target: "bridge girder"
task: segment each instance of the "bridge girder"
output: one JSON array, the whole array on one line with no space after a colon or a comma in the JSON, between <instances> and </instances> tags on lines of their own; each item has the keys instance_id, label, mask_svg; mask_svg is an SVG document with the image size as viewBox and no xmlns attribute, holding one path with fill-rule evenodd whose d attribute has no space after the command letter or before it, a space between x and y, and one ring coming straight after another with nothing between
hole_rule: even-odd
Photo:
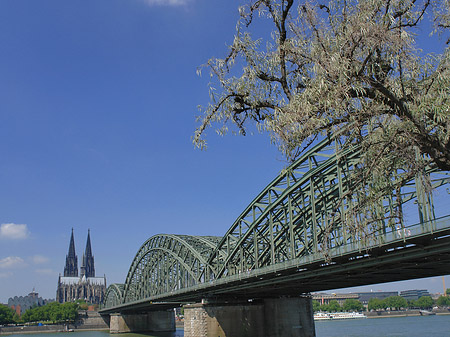
<instances>
[{"instance_id":1,"label":"bridge girder","mask_svg":"<svg viewBox=\"0 0 450 337\"><path fill-rule=\"evenodd\" d=\"M401 236L406 245L405 228L389 221L393 202L405 203L415 200L419 205L422 224L434 219L431 196L417 188L414 180L405 181L400 194L388 193L375 209L380 215L379 220L373 222L362 232L356 230L355 218L366 216L356 212L359 201L358 195L352 194L352 172L358 168L360 149L350 144L337 156L335 150L339 145L335 139L324 139L307 152L272 181L245 209L223 237L205 237L161 234L153 236L142 245L132 262L124 285L111 285L115 289L108 290L105 304L110 305L139 302L149 298L158 298L190 288L203 287L206 283L222 285L229 278L233 280L240 275L276 270L281 266L308 260L314 256L314 265L319 266L317 257L322 254L326 266L325 251L336 252L350 249L355 257L364 247L380 247L387 239L401 246ZM432 174L431 185L437 187L450 182L449 172L437 172L430 169L426 174ZM420 237L423 231L416 228L411 228ZM358 191L363 195L366 191Z\"/></svg>"},{"instance_id":2,"label":"bridge girder","mask_svg":"<svg viewBox=\"0 0 450 337\"><path fill-rule=\"evenodd\" d=\"M427 215L422 221L432 220L433 216L427 194L421 192L421 188L416 186L413 179L402 183L404 187L398 196L393 192L384 196L377 209L379 220L368 225L363 233L356 229L356 218L366 216L355 212L359 201L358 195L352 194L352 172L356 169L359 162L360 148L350 144L337 156L334 150L337 145L335 139L324 139L279 175L257 196L237 219L222 239L214 252L210 256L208 262L215 269L214 279L238 274L305 256L362 240L369 240L380 233L388 234L396 230L396 224L387 220L394 217L391 205L395 202L405 203L415 198L422 199L424 209L428 207ZM430 183L434 188L450 182L449 172L437 172L440 176ZM427 174L434 173L433 169L428 169ZM216 253L227 252L225 256ZM360 195L365 195L363 190Z\"/></svg>"},{"instance_id":3,"label":"bridge girder","mask_svg":"<svg viewBox=\"0 0 450 337\"><path fill-rule=\"evenodd\" d=\"M122 299L124 303L131 302L144 298L192 286L202 282L210 274L211 269L207 262L207 258L216 246L220 238L211 236L203 237L182 235L160 234L152 237L145 242L140 248L132 262L125 283Z\"/></svg>"},{"instance_id":4,"label":"bridge girder","mask_svg":"<svg viewBox=\"0 0 450 337\"><path fill-rule=\"evenodd\" d=\"M124 284L119 284L115 283L108 286L108 287L105 294L104 306L107 307L114 307L119 305L123 303L123 298Z\"/></svg>"}]
</instances>

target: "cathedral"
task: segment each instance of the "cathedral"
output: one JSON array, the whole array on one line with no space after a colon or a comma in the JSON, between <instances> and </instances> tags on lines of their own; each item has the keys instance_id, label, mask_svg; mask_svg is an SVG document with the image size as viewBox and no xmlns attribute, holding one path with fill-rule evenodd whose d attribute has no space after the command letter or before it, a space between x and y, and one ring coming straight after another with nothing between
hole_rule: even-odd
<instances>
[{"instance_id":1,"label":"cathedral","mask_svg":"<svg viewBox=\"0 0 450 337\"><path fill-rule=\"evenodd\" d=\"M64 269L64 276L59 275L57 292L56 297L57 302L61 303L68 302L72 302L78 300L84 300L89 303L94 304L101 304L104 298L106 290L106 277L95 277L94 256L93 258L90 239L90 231L88 231L85 253L83 254L82 263L80 270L80 276L78 273L78 259L75 251L75 247L73 229L72 230L68 252Z\"/></svg>"}]
</instances>

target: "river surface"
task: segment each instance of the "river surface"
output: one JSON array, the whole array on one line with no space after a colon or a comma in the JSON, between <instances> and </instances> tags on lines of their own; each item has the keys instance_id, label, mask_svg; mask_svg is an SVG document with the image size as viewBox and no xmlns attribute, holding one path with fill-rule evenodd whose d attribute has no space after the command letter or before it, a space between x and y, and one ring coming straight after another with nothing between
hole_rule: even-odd
<instances>
[{"instance_id":1,"label":"river surface","mask_svg":"<svg viewBox=\"0 0 450 337\"><path fill-rule=\"evenodd\" d=\"M442 316L397 317L366 319L346 320L324 321L315 322L316 328L316 337L443 337L450 336L450 315L444 315ZM107 332L103 331L78 331L71 333L50 333L28 334L15 334L10 336L16 337L20 336L25 337L183 337L183 329L178 329L173 333L145 334L115 334L111 335Z\"/></svg>"},{"instance_id":2,"label":"river surface","mask_svg":"<svg viewBox=\"0 0 450 337\"><path fill-rule=\"evenodd\" d=\"M315 321L316 331L316 337L446 337L450 336L450 315L446 315L438 316L396 317L363 319L328 321Z\"/></svg>"}]
</instances>

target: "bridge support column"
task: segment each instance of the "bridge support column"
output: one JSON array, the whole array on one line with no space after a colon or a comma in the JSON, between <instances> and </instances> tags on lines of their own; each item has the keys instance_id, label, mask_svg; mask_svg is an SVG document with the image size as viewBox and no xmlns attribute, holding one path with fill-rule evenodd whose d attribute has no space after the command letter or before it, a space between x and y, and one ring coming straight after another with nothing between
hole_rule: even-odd
<instances>
[{"instance_id":1,"label":"bridge support column","mask_svg":"<svg viewBox=\"0 0 450 337\"><path fill-rule=\"evenodd\" d=\"M312 300L310 297L296 297L294 298L288 298L266 299L258 301L241 303L223 302L206 303L189 305L184 306L184 337L245 337L255 336L278 337L315 337L315 329L313 317Z\"/></svg>"},{"instance_id":2,"label":"bridge support column","mask_svg":"<svg viewBox=\"0 0 450 337\"><path fill-rule=\"evenodd\" d=\"M110 333L142 332L152 332L175 331L175 318L174 311L172 310L158 311L154 311L146 313L132 314L110 314Z\"/></svg>"}]
</instances>

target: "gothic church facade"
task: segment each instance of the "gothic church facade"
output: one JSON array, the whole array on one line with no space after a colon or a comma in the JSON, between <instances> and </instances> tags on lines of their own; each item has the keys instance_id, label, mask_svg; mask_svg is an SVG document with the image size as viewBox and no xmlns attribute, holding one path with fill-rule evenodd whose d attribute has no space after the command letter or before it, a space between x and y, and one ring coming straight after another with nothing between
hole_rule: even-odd
<instances>
[{"instance_id":1,"label":"gothic church facade","mask_svg":"<svg viewBox=\"0 0 450 337\"><path fill-rule=\"evenodd\" d=\"M78 259L75 251L75 247L73 229L72 230L68 254L66 257L66 261L64 269L64 276L59 275L56 298L59 303L70 302L78 300L84 300L89 303L96 304L102 303L106 292L106 277L95 277L94 256L93 258L90 237L90 232L88 229L88 233L85 251L83 255L81 268L80 269L80 276L78 273Z\"/></svg>"}]
</instances>

